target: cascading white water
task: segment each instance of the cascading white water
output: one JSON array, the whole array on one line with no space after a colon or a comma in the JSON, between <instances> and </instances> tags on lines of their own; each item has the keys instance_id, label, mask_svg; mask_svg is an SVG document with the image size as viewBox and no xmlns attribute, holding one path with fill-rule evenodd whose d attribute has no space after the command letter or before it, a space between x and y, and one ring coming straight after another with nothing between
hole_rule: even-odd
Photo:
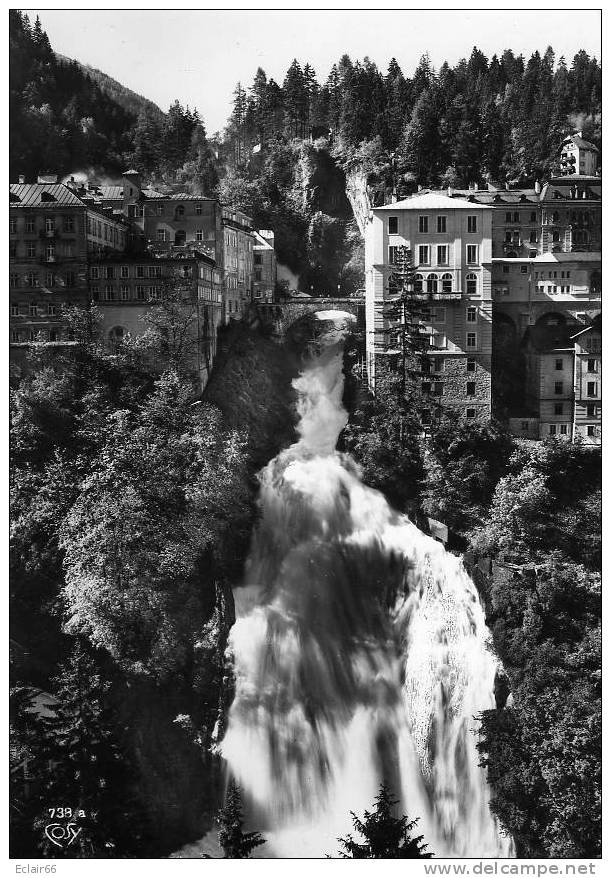
<instances>
[{"instance_id":1,"label":"cascading white water","mask_svg":"<svg viewBox=\"0 0 611 878\"><path fill-rule=\"evenodd\" d=\"M299 396L299 441L278 455L260 474L261 518L248 559L246 585L235 590L237 619L229 638L235 669L235 694L221 751L251 806L253 827L264 832L268 843L256 851L260 857L338 856L338 837L352 831L350 813L370 809L383 779L410 818L420 817L418 828L435 856L511 856L512 842L501 835L489 809L486 779L475 748L478 712L494 706L493 686L497 663L487 646L488 634L476 590L459 560L391 508L380 493L363 485L356 462L334 450L347 418L341 402L343 388L342 355L335 331L322 355L293 382Z\"/></svg>"}]
</instances>

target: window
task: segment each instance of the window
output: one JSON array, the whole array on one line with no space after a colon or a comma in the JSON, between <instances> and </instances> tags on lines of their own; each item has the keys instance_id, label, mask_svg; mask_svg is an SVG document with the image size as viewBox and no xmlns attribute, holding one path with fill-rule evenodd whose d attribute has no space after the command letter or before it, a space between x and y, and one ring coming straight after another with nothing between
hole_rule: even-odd
<instances>
[{"instance_id":1,"label":"window","mask_svg":"<svg viewBox=\"0 0 611 878\"><path fill-rule=\"evenodd\" d=\"M195 214L197 215L201 215L202 213L202 205L200 204L196 204L195 207Z\"/></svg>"},{"instance_id":2,"label":"window","mask_svg":"<svg viewBox=\"0 0 611 878\"><path fill-rule=\"evenodd\" d=\"M9 277L10 283L10 288L18 288L19 286L19 275L16 273L11 273Z\"/></svg>"},{"instance_id":3,"label":"window","mask_svg":"<svg viewBox=\"0 0 611 878\"><path fill-rule=\"evenodd\" d=\"M476 361L473 359L467 359L466 364L466 368L468 372L475 372L476 370Z\"/></svg>"},{"instance_id":4,"label":"window","mask_svg":"<svg viewBox=\"0 0 611 878\"><path fill-rule=\"evenodd\" d=\"M473 381L471 381L466 383L466 395L469 396L475 396L476 390L476 383Z\"/></svg>"},{"instance_id":5,"label":"window","mask_svg":"<svg viewBox=\"0 0 611 878\"><path fill-rule=\"evenodd\" d=\"M477 334L474 332L468 332L466 335L466 347L472 349L477 347Z\"/></svg>"},{"instance_id":6,"label":"window","mask_svg":"<svg viewBox=\"0 0 611 878\"><path fill-rule=\"evenodd\" d=\"M105 299L108 301L114 301L115 297L115 293L114 288L112 285L106 285L105 288Z\"/></svg>"},{"instance_id":7,"label":"window","mask_svg":"<svg viewBox=\"0 0 611 878\"><path fill-rule=\"evenodd\" d=\"M452 276L449 272L442 275L442 292L452 292Z\"/></svg>"},{"instance_id":8,"label":"window","mask_svg":"<svg viewBox=\"0 0 611 878\"><path fill-rule=\"evenodd\" d=\"M447 229L447 216L437 216L437 233L445 234Z\"/></svg>"},{"instance_id":9,"label":"window","mask_svg":"<svg viewBox=\"0 0 611 878\"><path fill-rule=\"evenodd\" d=\"M185 210L183 206L182 205L178 205L175 209L175 218L181 218L184 216Z\"/></svg>"},{"instance_id":10,"label":"window","mask_svg":"<svg viewBox=\"0 0 611 878\"><path fill-rule=\"evenodd\" d=\"M48 233L55 231L55 221L54 217L45 217L45 231Z\"/></svg>"},{"instance_id":11,"label":"window","mask_svg":"<svg viewBox=\"0 0 611 878\"><path fill-rule=\"evenodd\" d=\"M399 258L399 254L400 248L397 246L391 246L387 249L389 249L389 264L393 265L398 264Z\"/></svg>"},{"instance_id":12,"label":"window","mask_svg":"<svg viewBox=\"0 0 611 878\"><path fill-rule=\"evenodd\" d=\"M552 233L552 240L555 244L556 243L560 241L560 234L557 230Z\"/></svg>"},{"instance_id":13,"label":"window","mask_svg":"<svg viewBox=\"0 0 611 878\"><path fill-rule=\"evenodd\" d=\"M597 382L587 382L587 394L589 397L593 397L597 396Z\"/></svg>"},{"instance_id":14,"label":"window","mask_svg":"<svg viewBox=\"0 0 611 878\"><path fill-rule=\"evenodd\" d=\"M436 293L438 289L438 276L435 274L431 274L427 276L427 293Z\"/></svg>"},{"instance_id":15,"label":"window","mask_svg":"<svg viewBox=\"0 0 611 878\"><path fill-rule=\"evenodd\" d=\"M162 242L166 242L167 238L167 231L164 227L163 229L157 229L157 241Z\"/></svg>"},{"instance_id":16,"label":"window","mask_svg":"<svg viewBox=\"0 0 611 878\"><path fill-rule=\"evenodd\" d=\"M528 270L528 266L526 265L521 265L520 268L521 273L523 274L527 274Z\"/></svg>"},{"instance_id":17,"label":"window","mask_svg":"<svg viewBox=\"0 0 611 878\"><path fill-rule=\"evenodd\" d=\"M467 245L467 264L478 264L478 245Z\"/></svg>"},{"instance_id":18,"label":"window","mask_svg":"<svg viewBox=\"0 0 611 878\"><path fill-rule=\"evenodd\" d=\"M563 368L563 360L561 359L556 359L555 362L555 370L560 372Z\"/></svg>"},{"instance_id":19,"label":"window","mask_svg":"<svg viewBox=\"0 0 611 878\"><path fill-rule=\"evenodd\" d=\"M428 233L428 216L419 216L419 233L424 234Z\"/></svg>"},{"instance_id":20,"label":"window","mask_svg":"<svg viewBox=\"0 0 611 878\"><path fill-rule=\"evenodd\" d=\"M47 272L46 274L45 281L45 285L46 287L50 287L54 286L56 281L55 276L52 272Z\"/></svg>"},{"instance_id":21,"label":"window","mask_svg":"<svg viewBox=\"0 0 611 878\"><path fill-rule=\"evenodd\" d=\"M29 240L26 244L26 255L28 258L32 258L36 256L37 250L36 243Z\"/></svg>"},{"instance_id":22,"label":"window","mask_svg":"<svg viewBox=\"0 0 611 878\"><path fill-rule=\"evenodd\" d=\"M595 373L598 372L598 361L595 359L588 359L587 364L587 371L591 373Z\"/></svg>"},{"instance_id":23,"label":"window","mask_svg":"<svg viewBox=\"0 0 611 878\"><path fill-rule=\"evenodd\" d=\"M38 287L39 283L38 274L34 272L29 272L25 277L26 285L32 287Z\"/></svg>"},{"instance_id":24,"label":"window","mask_svg":"<svg viewBox=\"0 0 611 878\"><path fill-rule=\"evenodd\" d=\"M98 279L100 275L99 274L99 267L95 266L91 266L90 271L90 278L93 279Z\"/></svg>"},{"instance_id":25,"label":"window","mask_svg":"<svg viewBox=\"0 0 611 878\"><path fill-rule=\"evenodd\" d=\"M503 267L503 272L504 274L508 274L510 270L509 266L505 265Z\"/></svg>"},{"instance_id":26,"label":"window","mask_svg":"<svg viewBox=\"0 0 611 878\"><path fill-rule=\"evenodd\" d=\"M120 270L120 274L121 278L129 278L129 266L121 266Z\"/></svg>"},{"instance_id":27,"label":"window","mask_svg":"<svg viewBox=\"0 0 611 878\"><path fill-rule=\"evenodd\" d=\"M429 245L420 245L418 249L419 256L418 259L420 265L430 265L429 249Z\"/></svg>"},{"instance_id":28,"label":"window","mask_svg":"<svg viewBox=\"0 0 611 878\"><path fill-rule=\"evenodd\" d=\"M563 392L563 381L555 381L554 386L554 393L557 394L562 394Z\"/></svg>"},{"instance_id":29,"label":"window","mask_svg":"<svg viewBox=\"0 0 611 878\"><path fill-rule=\"evenodd\" d=\"M11 341L17 343L20 341L20 335L19 331L15 330L11 330Z\"/></svg>"},{"instance_id":30,"label":"window","mask_svg":"<svg viewBox=\"0 0 611 878\"><path fill-rule=\"evenodd\" d=\"M443 357L436 357L434 361L434 372L443 372L445 369L445 361Z\"/></svg>"},{"instance_id":31,"label":"window","mask_svg":"<svg viewBox=\"0 0 611 878\"><path fill-rule=\"evenodd\" d=\"M531 231L529 237L530 244L531 243L536 243L537 241L537 232L535 231Z\"/></svg>"},{"instance_id":32,"label":"window","mask_svg":"<svg viewBox=\"0 0 611 878\"><path fill-rule=\"evenodd\" d=\"M537 213L536 211L532 211L530 214L530 222L532 223L536 223L537 221Z\"/></svg>"},{"instance_id":33,"label":"window","mask_svg":"<svg viewBox=\"0 0 611 878\"><path fill-rule=\"evenodd\" d=\"M423 289L423 278L422 274L416 274L414 277L414 292L418 293L422 293Z\"/></svg>"},{"instance_id":34,"label":"window","mask_svg":"<svg viewBox=\"0 0 611 878\"><path fill-rule=\"evenodd\" d=\"M47 305L47 312L48 316L52 317L56 315L56 305L51 303Z\"/></svg>"},{"instance_id":35,"label":"window","mask_svg":"<svg viewBox=\"0 0 611 878\"><path fill-rule=\"evenodd\" d=\"M74 287L76 283L76 275L74 271L70 270L65 273L65 281L66 287Z\"/></svg>"},{"instance_id":36,"label":"window","mask_svg":"<svg viewBox=\"0 0 611 878\"><path fill-rule=\"evenodd\" d=\"M550 424L549 427L549 435L553 435L552 436L556 434L556 425L554 424Z\"/></svg>"},{"instance_id":37,"label":"window","mask_svg":"<svg viewBox=\"0 0 611 878\"><path fill-rule=\"evenodd\" d=\"M477 215L471 215L467 217L467 229L468 233L477 233Z\"/></svg>"},{"instance_id":38,"label":"window","mask_svg":"<svg viewBox=\"0 0 611 878\"><path fill-rule=\"evenodd\" d=\"M468 295L477 295L477 276L472 273L466 275L466 291Z\"/></svg>"},{"instance_id":39,"label":"window","mask_svg":"<svg viewBox=\"0 0 611 878\"><path fill-rule=\"evenodd\" d=\"M477 322L477 313L478 309L474 306L467 307L466 315L466 319L468 323L473 323Z\"/></svg>"},{"instance_id":40,"label":"window","mask_svg":"<svg viewBox=\"0 0 611 878\"><path fill-rule=\"evenodd\" d=\"M506 212L505 217L505 222L507 223L511 223L512 221L512 213L510 212Z\"/></svg>"},{"instance_id":41,"label":"window","mask_svg":"<svg viewBox=\"0 0 611 878\"><path fill-rule=\"evenodd\" d=\"M114 279L115 275L115 271L114 266L106 266L105 269L105 278L110 279Z\"/></svg>"},{"instance_id":42,"label":"window","mask_svg":"<svg viewBox=\"0 0 611 878\"><path fill-rule=\"evenodd\" d=\"M476 417L476 409L474 408L467 408L466 411L466 416L468 419L472 419Z\"/></svg>"},{"instance_id":43,"label":"window","mask_svg":"<svg viewBox=\"0 0 611 878\"><path fill-rule=\"evenodd\" d=\"M567 435L567 424L561 424L559 430L560 428L560 434L563 435Z\"/></svg>"},{"instance_id":44,"label":"window","mask_svg":"<svg viewBox=\"0 0 611 878\"><path fill-rule=\"evenodd\" d=\"M94 301L98 301L99 297L99 290L97 286L92 286L91 289L91 294L92 298Z\"/></svg>"},{"instance_id":45,"label":"window","mask_svg":"<svg viewBox=\"0 0 611 878\"><path fill-rule=\"evenodd\" d=\"M514 212L513 215L513 222L516 223L516 222L519 223L520 221L520 213L518 212Z\"/></svg>"},{"instance_id":46,"label":"window","mask_svg":"<svg viewBox=\"0 0 611 878\"><path fill-rule=\"evenodd\" d=\"M511 243L512 241L512 235L511 231L506 231L505 234L505 243Z\"/></svg>"},{"instance_id":47,"label":"window","mask_svg":"<svg viewBox=\"0 0 611 878\"><path fill-rule=\"evenodd\" d=\"M562 415L563 413L563 404L561 403L555 403L554 406L554 414L557 415Z\"/></svg>"},{"instance_id":48,"label":"window","mask_svg":"<svg viewBox=\"0 0 611 878\"><path fill-rule=\"evenodd\" d=\"M199 242L203 242L204 240L204 233L202 229L198 229L197 231L196 229L196 241Z\"/></svg>"},{"instance_id":49,"label":"window","mask_svg":"<svg viewBox=\"0 0 611 878\"><path fill-rule=\"evenodd\" d=\"M398 216L390 216L388 219L388 234L398 234Z\"/></svg>"},{"instance_id":50,"label":"window","mask_svg":"<svg viewBox=\"0 0 611 878\"><path fill-rule=\"evenodd\" d=\"M141 301L145 299L145 287L141 285L137 285L136 288L136 298Z\"/></svg>"},{"instance_id":51,"label":"window","mask_svg":"<svg viewBox=\"0 0 611 878\"><path fill-rule=\"evenodd\" d=\"M587 428L587 436L591 438L595 438L595 425L588 425Z\"/></svg>"},{"instance_id":52,"label":"window","mask_svg":"<svg viewBox=\"0 0 611 878\"><path fill-rule=\"evenodd\" d=\"M9 243L9 256L14 259L17 255L17 243L19 243L15 240L11 240Z\"/></svg>"},{"instance_id":53,"label":"window","mask_svg":"<svg viewBox=\"0 0 611 878\"><path fill-rule=\"evenodd\" d=\"M552 214L552 222L554 223L558 223L559 221L559 213L556 211L555 210Z\"/></svg>"},{"instance_id":54,"label":"window","mask_svg":"<svg viewBox=\"0 0 611 878\"><path fill-rule=\"evenodd\" d=\"M38 315L38 306L36 302L31 302L29 305L29 316L33 317L37 317Z\"/></svg>"},{"instance_id":55,"label":"window","mask_svg":"<svg viewBox=\"0 0 611 878\"><path fill-rule=\"evenodd\" d=\"M15 304L11 304L11 317L15 317L19 316L19 305Z\"/></svg>"},{"instance_id":56,"label":"window","mask_svg":"<svg viewBox=\"0 0 611 878\"><path fill-rule=\"evenodd\" d=\"M439 245L437 248L437 265L448 265L448 247L445 245Z\"/></svg>"},{"instance_id":57,"label":"window","mask_svg":"<svg viewBox=\"0 0 611 878\"><path fill-rule=\"evenodd\" d=\"M75 228L75 222L73 216L65 216L63 219L63 230L66 232L74 232Z\"/></svg>"},{"instance_id":58,"label":"window","mask_svg":"<svg viewBox=\"0 0 611 878\"><path fill-rule=\"evenodd\" d=\"M122 284L120 287L120 298L124 301L129 299L129 285Z\"/></svg>"},{"instance_id":59,"label":"window","mask_svg":"<svg viewBox=\"0 0 611 878\"><path fill-rule=\"evenodd\" d=\"M35 222L34 218L26 218L25 225L25 232L28 233L33 233L35 230Z\"/></svg>"},{"instance_id":60,"label":"window","mask_svg":"<svg viewBox=\"0 0 611 878\"><path fill-rule=\"evenodd\" d=\"M144 278L145 276L145 270L144 266L137 266L136 269L136 277L139 278Z\"/></svg>"},{"instance_id":61,"label":"window","mask_svg":"<svg viewBox=\"0 0 611 878\"><path fill-rule=\"evenodd\" d=\"M11 218L9 223L10 233L11 234L15 234L17 231L17 220L13 218Z\"/></svg>"}]
</instances>

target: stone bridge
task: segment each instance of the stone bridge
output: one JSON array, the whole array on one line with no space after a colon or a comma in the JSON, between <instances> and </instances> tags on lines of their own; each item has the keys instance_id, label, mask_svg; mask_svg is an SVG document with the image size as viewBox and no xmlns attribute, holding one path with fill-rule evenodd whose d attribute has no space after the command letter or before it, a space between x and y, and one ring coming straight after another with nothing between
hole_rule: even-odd
<instances>
[{"instance_id":1,"label":"stone bridge","mask_svg":"<svg viewBox=\"0 0 611 878\"><path fill-rule=\"evenodd\" d=\"M356 317L358 328L364 328L365 320L365 297L307 297L293 298L281 302L269 303L255 303L254 309L257 316L263 326L272 328L277 336L284 338L288 330L297 323L308 316L323 311L335 311L349 313Z\"/></svg>"}]
</instances>

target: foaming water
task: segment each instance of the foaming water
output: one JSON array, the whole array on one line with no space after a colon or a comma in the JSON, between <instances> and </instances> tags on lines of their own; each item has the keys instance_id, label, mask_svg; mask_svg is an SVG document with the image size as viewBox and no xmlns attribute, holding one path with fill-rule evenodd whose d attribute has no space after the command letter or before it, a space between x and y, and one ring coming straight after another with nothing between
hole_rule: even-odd
<instances>
[{"instance_id":1,"label":"foaming water","mask_svg":"<svg viewBox=\"0 0 611 878\"><path fill-rule=\"evenodd\" d=\"M358 467L350 456L335 452L336 441L348 418L341 404L343 385L341 345L333 344L293 382L299 396L299 440L269 463L260 474L261 520L253 540L244 586L235 590L237 619L229 637L235 670L235 696L221 750L230 771L244 791L253 827L265 833L268 842L256 851L260 857L337 856L337 837L352 831L350 813L370 809L383 779L391 788L410 818L420 817L419 830L436 856L507 856L513 853L510 840L501 836L489 809L486 777L477 760L475 716L494 705L493 688L496 667L476 590L459 560L390 507L380 493L362 484Z\"/></svg>"}]
</instances>

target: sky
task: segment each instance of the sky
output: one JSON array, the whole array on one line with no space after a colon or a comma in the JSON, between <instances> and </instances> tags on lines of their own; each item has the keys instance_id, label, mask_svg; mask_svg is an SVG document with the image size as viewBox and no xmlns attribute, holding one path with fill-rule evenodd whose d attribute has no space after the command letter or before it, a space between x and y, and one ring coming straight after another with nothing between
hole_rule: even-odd
<instances>
[{"instance_id":1,"label":"sky","mask_svg":"<svg viewBox=\"0 0 611 878\"><path fill-rule=\"evenodd\" d=\"M580 48L600 59L600 13L596 10L362 10L177 10L27 10L32 22L38 14L55 51L97 68L166 110L177 97L184 106L197 107L210 134L223 128L231 109L232 93L238 81L249 88L258 66L281 84L292 58L313 65L320 83L325 80L333 63L347 52L354 61L368 55L384 73L394 54L406 76L411 76L422 54L428 52L434 67L468 57L474 44L489 57L508 48L526 56L551 44L558 58L564 54L568 63Z\"/></svg>"}]
</instances>

